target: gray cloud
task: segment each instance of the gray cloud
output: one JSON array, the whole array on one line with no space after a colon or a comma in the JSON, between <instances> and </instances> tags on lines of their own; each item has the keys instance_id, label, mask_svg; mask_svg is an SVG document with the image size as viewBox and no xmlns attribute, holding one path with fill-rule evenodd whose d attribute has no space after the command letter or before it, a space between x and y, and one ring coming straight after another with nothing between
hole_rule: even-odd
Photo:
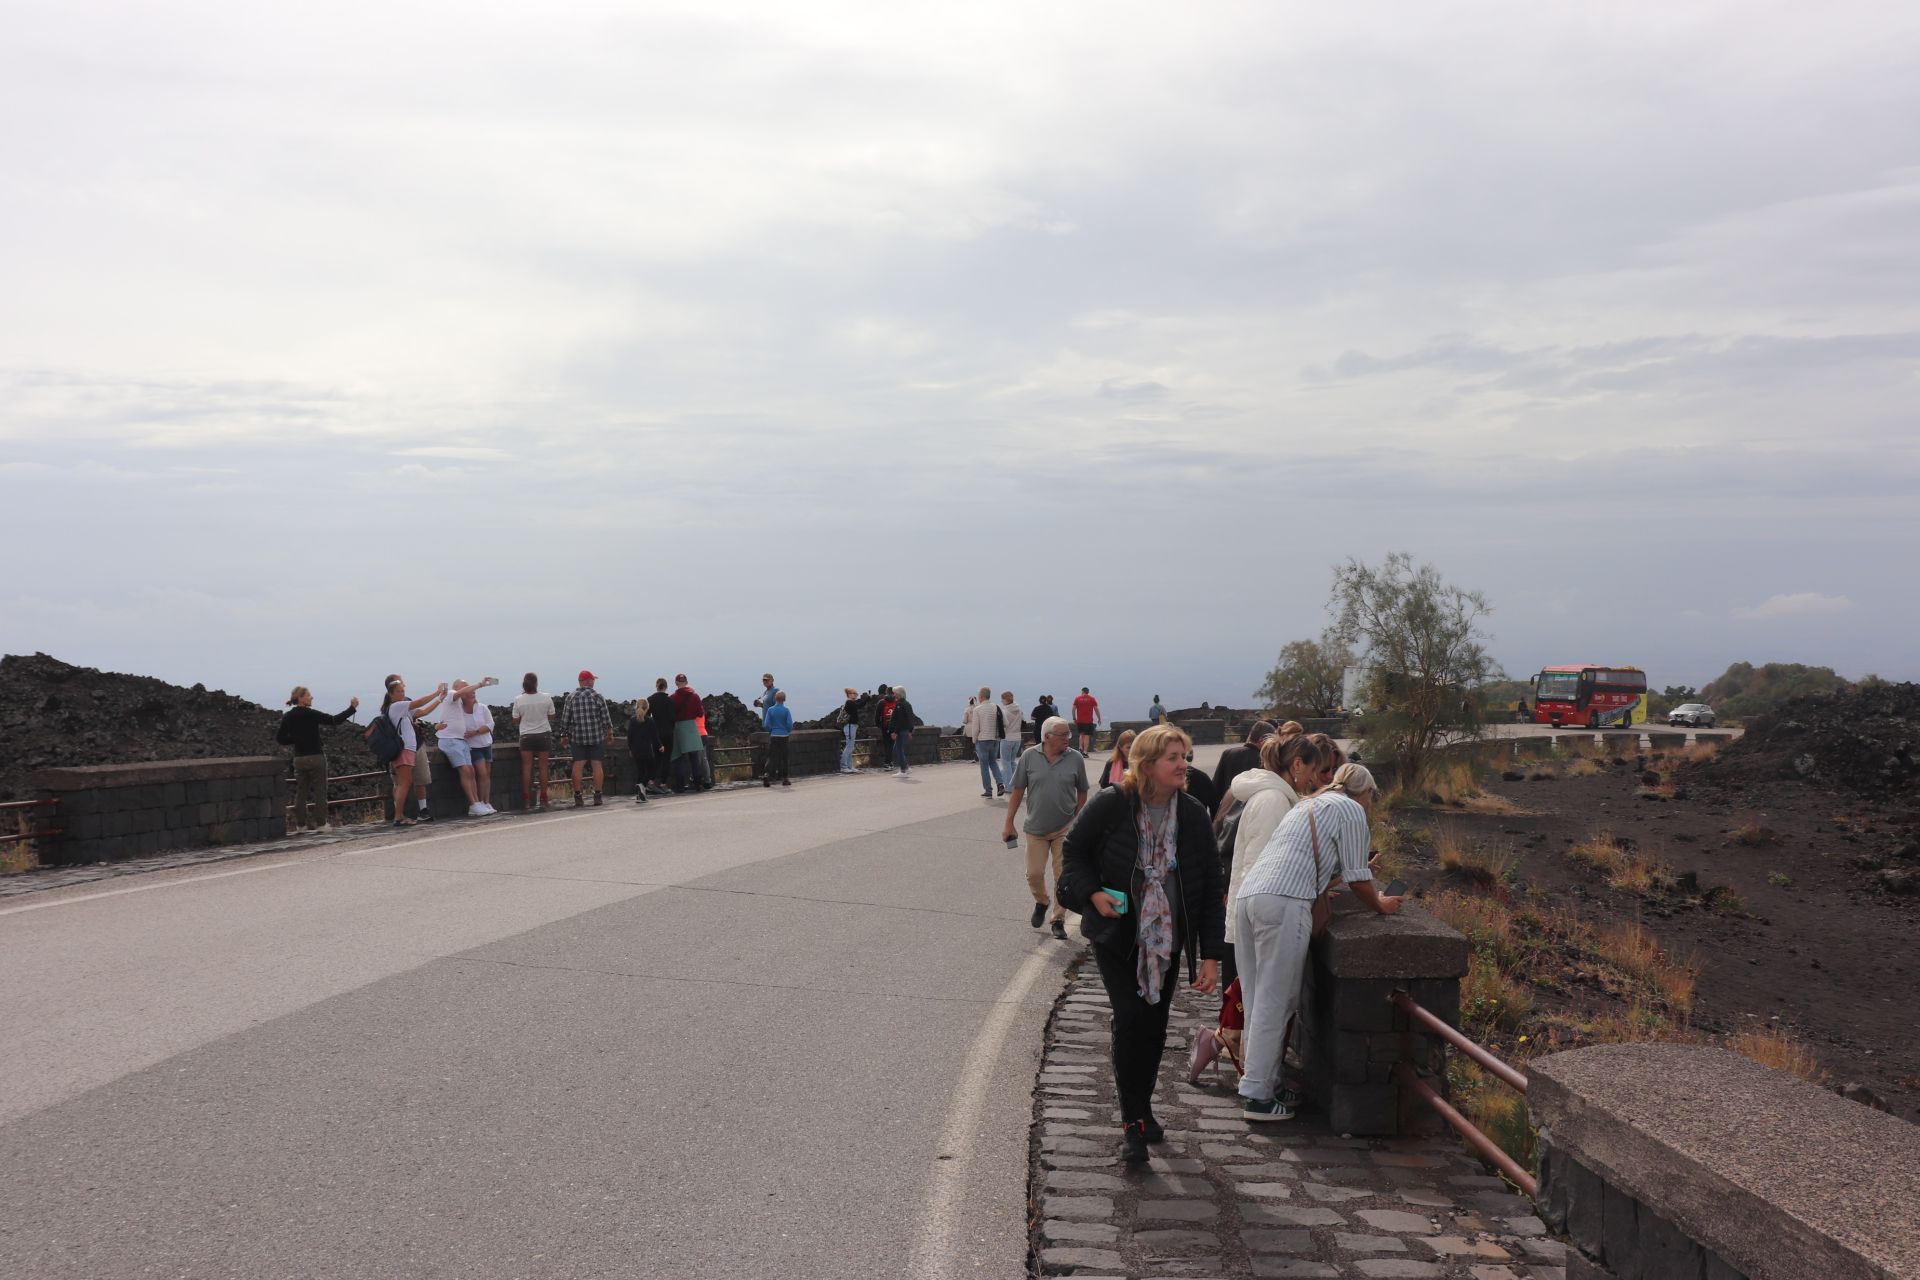
<instances>
[{"instance_id":1,"label":"gray cloud","mask_svg":"<svg viewBox=\"0 0 1920 1280\"><path fill-rule=\"evenodd\" d=\"M44 8L0 54L0 110L38 125L0 139L0 264L11 290L0 324L0 499L31 529L60 532L58 580L0 591L0 643L196 677L327 666L304 683L466 657L504 671L583 660L638 679L693 652L740 684L774 660L802 695L914 675L935 700L1002 677L1024 693L1086 666L1122 697L1242 697L1283 641L1319 630L1330 563L1410 546L1496 599L1496 643L1515 667L1608 649L1691 681L1739 657L1783 657L1910 674L1915 604L1874 585L1915 551L1920 469L1911 406L1920 360L1920 174L1911 152L1916 34L1890 3L1767 12L1716 3L1654 18L1443 4L1384 27L1340 10L1230 6L1184 25L1147 6L977 7L938 15L882 6L580 7L556 24L425 3L247 14L193 0L162 15ZM1051 620L1141 598L1144 579L1184 602L1087 637ZM1803 592L1854 600L1845 634L1817 616L1741 616ZM408 619L391 637L341 637L372 603L403 600ZM1072 568L1042 568L1036 547L1071 546Z\"/></svg>"}]
</instances>

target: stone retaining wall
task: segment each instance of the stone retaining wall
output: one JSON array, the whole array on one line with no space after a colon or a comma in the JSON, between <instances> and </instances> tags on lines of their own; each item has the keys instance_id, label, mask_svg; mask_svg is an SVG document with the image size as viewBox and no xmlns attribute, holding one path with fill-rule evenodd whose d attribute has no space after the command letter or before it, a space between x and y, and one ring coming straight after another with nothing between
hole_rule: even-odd
<instances>
[{"instance_id":1,"label":"stone retaining wall","mask_svg":"<svg viewBox=\"0 0 1920 1280\"><path fill-rule=\"evenodd\" d=\"M1920 1194L1920 1128L1724 1050L1652 1043L1592 1047L1537 1059L1529 1066L1528 1104L1541 1143L1541 1213L1550 1226L1571 1236L1567 1280L1745 1280L1883 1280L1920 1275L1920 1236L1911 1229L1916 1194Z\"/></svg>"},{"instance_id":2,"label":"stone retaining wall","mask_svg":"<svg viewBox=\"0 0 1920 1280\"><path fill-rule=\"evenodd\" d=\"M1468 943L1462 935L1409 901L1395 916L1382 916L1344 894L1327 929L1314 941L1297 1033L1315 1099L1336 1132L1366 1135L1394 1135L1432 1128L1431 1115L1415 1098L1402 1099L1393 1076L1395 1065L1407 1056L1441 1093L1445 1094L1445 1042L1418 1029L1389 1002L1394 991L1405 989L1415 1001L1451 1025L1458 1025L1459 984L1467 969Z\"/></svg>"},{"instance_id":3,"label":"stone retaining wall","mask_svg":"<svg viewBox=\"0 0 1920 1280\"><path fill-rule=\"evenodd\" d=\"M117 860L168 851L270 840L286 835L286 759L280 755L49 769L33 772L27 781L36 798L53 798L59 802L58 824L65 834L56 842L49 842L44 857L55 863L85 863Z\"/></svg>"}]
</instances>

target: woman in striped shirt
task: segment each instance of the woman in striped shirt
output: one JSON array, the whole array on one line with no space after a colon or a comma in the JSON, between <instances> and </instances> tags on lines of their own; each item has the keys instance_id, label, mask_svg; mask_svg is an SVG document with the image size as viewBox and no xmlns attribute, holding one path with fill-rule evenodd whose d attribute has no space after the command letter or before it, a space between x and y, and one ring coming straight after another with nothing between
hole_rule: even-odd
<instances>
[{"instance_id":1,"label":"woman in striped shirt","mask_svg":"<svg viewBox=\"0 0 1920 1280\"><path fill-rule=\"evenodd\" d=\"M1249 870L1235 902L1235 954L1245 1011L1245 1071L1239 1085L1245 1120L1262 1122L1291 1119L1292 1108L1278 1096L1286 1031L1296 1011L1311 937L1313 903L1339 877L1361 901L1384 915L1399 911L1401 898L1380 895L1370 881L1368 814L1377 792L1373 776L1362 765L1342 764L1329 784L1288 811Z\"/></svg>"}]
</instances>

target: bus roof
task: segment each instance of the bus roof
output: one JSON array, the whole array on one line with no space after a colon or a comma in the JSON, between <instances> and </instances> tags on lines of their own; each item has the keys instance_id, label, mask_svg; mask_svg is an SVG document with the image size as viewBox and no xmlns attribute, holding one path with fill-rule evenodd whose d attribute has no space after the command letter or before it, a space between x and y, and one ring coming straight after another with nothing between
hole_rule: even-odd
<instances>
[{"instance_id":1,"label":"bus roof","mask_svg":"<svg viewBox=\"0 0 1920 1280\"><path fill-rule=\"evenodd\" d=\"M1578 672L1591 669L1631 671L1640 671L1638 667L1627 665L1618 665L1591 663L1571 664L1550 665L1542 668L1543 672Z\"/></svg>"}]
</instances>

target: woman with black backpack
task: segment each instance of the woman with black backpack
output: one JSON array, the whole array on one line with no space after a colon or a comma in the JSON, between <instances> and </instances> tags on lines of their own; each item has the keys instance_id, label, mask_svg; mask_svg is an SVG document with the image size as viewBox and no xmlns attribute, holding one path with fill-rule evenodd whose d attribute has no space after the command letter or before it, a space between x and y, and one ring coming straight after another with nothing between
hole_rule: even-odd
<instances>
[{"instance_id":1,"label":"woman with black backpack","mask_svg":"<svg viewBox=\"0 0 1920 1280\"><path fill-rule=\"evenodd\" d=\"M1217 988L1220 962L1224 955L1224 889L1208 809L1184 790L1191 740L1180 728L1165 724L1141 731L1133 742L1127 770L1117 786L1101 790L1087 803L1067 836L1056 897L1063 906L1079 913L1112 1007L1112 1056L1123 1124L1122 1160L1144 1164L1150 1144L1164 1140L1164 1131L1152 1115L1151 1100L1164 1047L1181 952L1187 953L1189 982L1206 994Z\"/></svg>"},{"instance_id":2,"label":"woman with black backpack","mask_svg":"<svg viewBox=\"0 0 1920 1280\"><path fill-rule=\"evenodd\" d=\"M396 673L388 676L385 683L386 691L382 706L382 718L398 738L398 752L388 758L393 777L391 792L395 827L410 827L416 825L415 819L406 816L408 800L412 793L417 753L421 750L414 721L434 710L447 696L448 684L441 682L432 695L417 701L407 699L404 679ZM372 741L379 727L377 722L367 730Z\"/></svg>"},{"instance_id":3,"label":"woman with black backpack","mask_svg":"<svg viewBox=\"0 0 1920 1280\"><path fill-rule=\"evenodd\" d=\"M839 764L839 773L844 774L855 774L854 758L860 715L859 697L855 689L846 686L843 690L845 697L844 706L835 713L835 722L843 734L843 744Z\"/></svg>"}]
</instances>

